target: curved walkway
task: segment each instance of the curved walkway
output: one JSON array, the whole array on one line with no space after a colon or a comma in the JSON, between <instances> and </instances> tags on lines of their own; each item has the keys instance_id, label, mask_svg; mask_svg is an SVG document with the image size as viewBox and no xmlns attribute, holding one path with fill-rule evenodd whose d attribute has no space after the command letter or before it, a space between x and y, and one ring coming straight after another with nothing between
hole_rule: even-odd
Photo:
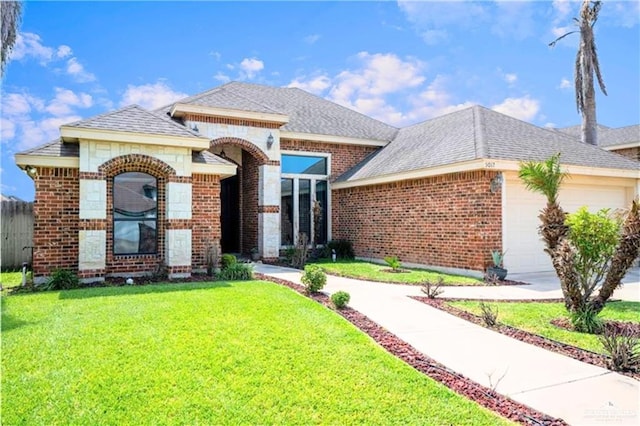
<instances>
[{"instance_id":1,"label":"curved walkway","mask_svg":"<svg viewBox=\"0 0 640 426\"><path fill-rule=\"evenodd\" d=\"M640 425L640 382L625 376L569 358L511 338L466 321L407 297L411 295L423 295L418 287L370 282L327 275L326 294L341 290L348 291L352 297L349 305L431 358L485 386L493 388L498 392L551 416L561 418L573 425ZM524 286L446 288L444 297L497 298L559 298L549 286L540 283ZM255 270L260 273L300 284L301 272L295 269L259 264L255 264ZM635 299L633 289L635 284L629 284L631 301Z\"/></svg>"}]
</instances>

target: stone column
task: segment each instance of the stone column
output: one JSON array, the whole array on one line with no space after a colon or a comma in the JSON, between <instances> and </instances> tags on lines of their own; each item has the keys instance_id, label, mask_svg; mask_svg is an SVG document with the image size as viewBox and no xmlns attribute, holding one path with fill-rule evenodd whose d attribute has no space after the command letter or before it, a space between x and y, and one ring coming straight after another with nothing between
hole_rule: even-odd
<instances>
[{"instance_id":1,"label":"stone column","mask_svg":"<svg viewBox=\"0 0 640 426\"><path fill-rule=\"evenodd\" d=\"M280 179L280 164L267 164L259 167L259 191L258 214L258 239L259 249L262 259L268 262L277 260L279 256L280 242L280 196L281 192Z\"/></svg>"}]
</instances>

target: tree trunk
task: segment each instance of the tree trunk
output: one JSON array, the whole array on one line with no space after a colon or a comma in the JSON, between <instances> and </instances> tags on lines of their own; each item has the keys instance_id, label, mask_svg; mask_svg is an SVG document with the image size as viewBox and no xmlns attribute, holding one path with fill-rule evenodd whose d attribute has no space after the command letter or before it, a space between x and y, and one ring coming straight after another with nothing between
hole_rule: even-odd
<instances>
[{"instance_id":1,"label":"tree trunk","mask_svg":"<svg viewBox=\"0 0 640 426\"><path fill-rule=\"evenodd\" d=\"M635 200L633 203L623 225L620 242L613 256L610 267L603 284L598 294L589 304L594 312L598 313L603 309L606 302L612 295L615 289L619 287L622 279L635 260L640 254L640 201Z\"/></svg>"}]
</instances>

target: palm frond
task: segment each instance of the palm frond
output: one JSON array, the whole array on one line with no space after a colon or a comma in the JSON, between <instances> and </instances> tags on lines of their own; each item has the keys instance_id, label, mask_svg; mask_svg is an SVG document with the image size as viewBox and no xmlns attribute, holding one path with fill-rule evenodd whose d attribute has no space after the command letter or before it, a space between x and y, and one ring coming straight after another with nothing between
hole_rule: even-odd
<instances>
[{"instance_id":1,"label":"palm frond","mask_svg":"<svg viewBox=\"0 0 640 426\"><path fill-rule=\"evenodd\" d=\"M556 202L560 187L562 183L567 176L567 174L561 170L559 159L561 154L559 153L542 162L534 161L525 162L521 163L519 171L519 176L526 188L531 191L539 193L545 196L550 204Z\"/></svg>"}]
</instances>

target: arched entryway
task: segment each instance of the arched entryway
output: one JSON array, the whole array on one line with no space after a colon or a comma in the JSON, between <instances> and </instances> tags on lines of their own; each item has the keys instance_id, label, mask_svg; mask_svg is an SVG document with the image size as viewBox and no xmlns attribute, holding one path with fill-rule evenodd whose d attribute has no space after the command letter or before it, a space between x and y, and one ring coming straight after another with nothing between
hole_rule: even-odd
<instances>
[{"instance_id":1,"label":"arched entryway","mask_svg":"<svg viewBox=\"0 0 640 426\"><path fill-rule=\"evenodd\" d=\"M267 156L254 145L247 141L235 138L220 138L211 142L210 151L238 165L237 175L221 180L221 247L223 253L230 253L249 254L254 248L259 249L259 218L260 208L259 203L260 167L268 162Z\"/></svg>"}]
</instances>

